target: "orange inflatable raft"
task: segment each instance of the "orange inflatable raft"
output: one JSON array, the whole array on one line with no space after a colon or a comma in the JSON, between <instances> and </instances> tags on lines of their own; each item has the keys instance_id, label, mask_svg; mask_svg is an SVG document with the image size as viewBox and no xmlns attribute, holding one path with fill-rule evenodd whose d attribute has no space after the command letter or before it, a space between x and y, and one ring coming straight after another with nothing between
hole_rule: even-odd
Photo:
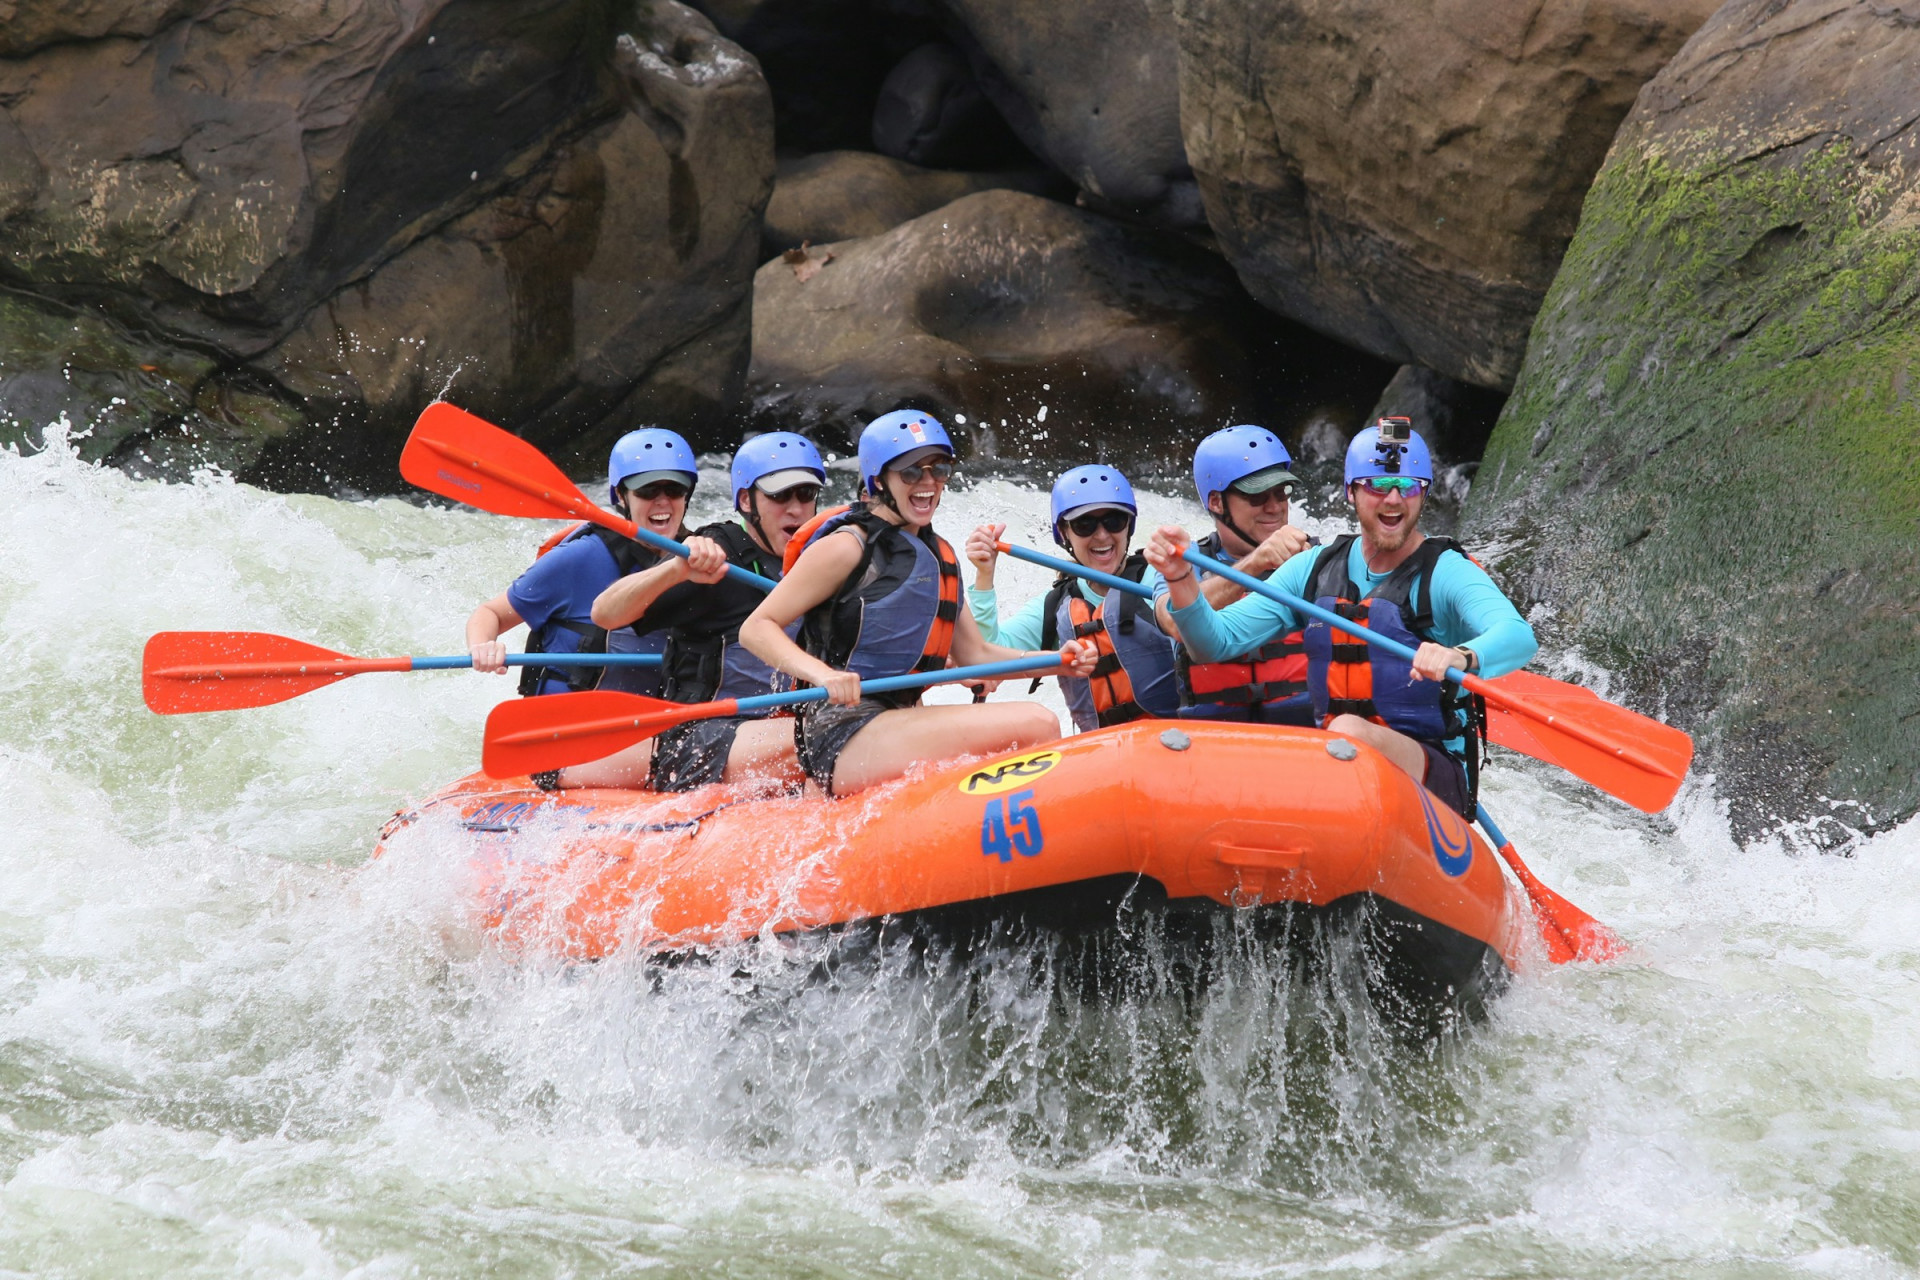
<instances>
[{"instance_id":1,"label":"orange inflatable raft","mask_svg":"<svg viewBox=\"0 0 1920 1280\"><path fill-rule=\"evenodd\" d=\"M505 945L594 960L626 947L658 954L706 949L757 937L865 925L886 930L1011 918L1049 930L1111 929L1127 912L1161 905L1180 912L1313 916L1358 930L1378 979L1415 1003L1471 1008L1506 979L1532 918L1492 850L1464 822L1372 749L1317 730L1145 720L1064 740L1044 750L935 767L849 800L759 796L720 786L674 796L615 790L538 791L528 780L470 776L387 824L382 847L452 825L462 834L484 927Z\"/></svg>"}]
</instances>

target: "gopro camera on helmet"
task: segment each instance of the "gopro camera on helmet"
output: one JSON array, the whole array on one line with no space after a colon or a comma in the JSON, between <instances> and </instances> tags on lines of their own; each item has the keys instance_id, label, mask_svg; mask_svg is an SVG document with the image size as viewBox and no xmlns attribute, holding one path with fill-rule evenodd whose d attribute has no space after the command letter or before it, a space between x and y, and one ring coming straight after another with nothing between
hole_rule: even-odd
<instances>
[{"instance_id":1,"label":"gopro camera on helmet","mask_svg":"<svg viewBox=\"0 0 1920 1280\"><path fill-rule=\"evenodd\" d=\"M1387 416L1379 418L1376 422L1379 440L1383 444L1405 444L1410 441L1412 432L1412 423L1410 418L1405 416Z\"/></svg>"}]
</instances>

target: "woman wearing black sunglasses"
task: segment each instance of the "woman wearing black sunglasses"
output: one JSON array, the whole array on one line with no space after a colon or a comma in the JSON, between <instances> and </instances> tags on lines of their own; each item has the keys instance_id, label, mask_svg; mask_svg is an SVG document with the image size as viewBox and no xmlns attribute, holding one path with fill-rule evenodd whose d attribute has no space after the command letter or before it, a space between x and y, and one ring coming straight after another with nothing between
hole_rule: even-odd
<instances>
[{"instance_id":1,"label":"woman wearing black sunglasses","mask_svg":"<svg viewBox=\"0 0 1920 1280\"><path fill-rule=\"evenodd\" d=\"M917 692L862 696L861 679L1020 657L1023 653L986 642L970 615L959 608L959 566L951 546L930 527L952 470L952 445L940 423L927 414L900 410L875 420L862 432L858 454L865 501L796 536L804 549L789 555L787 575L740 629L741 641L770 665L802 682L829 690L829 702L803 706L794 727L798 759L808 777L830 795L847 795L897 777L917 761L1015 750L1057 739L1059 723L1048 709L1029 703L920 706ZM1093 648L1070 640L1060 652L1084 674L1093 669ZM798 644L787 633L800 623Z\"/></svg>"},{"instance_id":2,"label":"woman wearing black sunglasses","mask_svg":"<svg viewBox=\"0 0 1920 1280\"><path fill-rule=\"evenodd\" d=\"M1061 687L1077 730L1083 732L1148 716L1171 716L1179 706L1174 643L1159 629L1149 600L1094 585L1077 576L1062 574L1048 592L1031 600L1004 623L998 622L994 571L1005 524L976 527L966 543L967 557L976 567L976 583L968 591L969 609L986 638L1018 647L1053 649L1062 637L1085 639L1095 645L1100 657L1091 677L1061 676ZM1096 464L1075 468L1058 477L1051 495L1053 539L1087 568L1139 582L1156 576L1139 553L1128 554L1138 504L1129 482L1117 468Z\"/></svg>"},{"instance_id":3,"label":"woman wearing black sunglasses","mask_svg":"<svg viewBox=\"0 0 1920 1280\"><path fill-rule=\"evenodd\" d=\"M663 554L598 525L584 524L557 536L541 549L536 561L506 591L480 605L468 619L465 637L477 671L503 673L506 648L499 635L524 622L530 629L527 652L662 652L665 636L623 630L612 635L592 621L592 606L598 594L620 577L658 565ZM637 524L669 538L683 538L685 509L698 477L696 455L683 437L663 428L644 428L624 435L613 447L609 461L609 494L612 506ZM659 697L662 685L658 673L635 668L547 667L523 667L520 693L530 695L600 688Z\"/></svg>"}]
</instances>

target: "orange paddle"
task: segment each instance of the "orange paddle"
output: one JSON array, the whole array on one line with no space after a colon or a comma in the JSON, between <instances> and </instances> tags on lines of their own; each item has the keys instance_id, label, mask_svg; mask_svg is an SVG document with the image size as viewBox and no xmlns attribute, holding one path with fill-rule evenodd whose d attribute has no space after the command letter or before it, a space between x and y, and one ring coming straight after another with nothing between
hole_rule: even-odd
<instances>
[{"instance_id":1,"label":"orange paddle","mask_svg":"<svg viewBox=\"0 0 1920 1280\"><path fill-rule=\"evenodd\" d=\"M156 713L165 715L260 707L282 702L359 673L472 668L471 655L416 657L357 658L278 635L253 632L162 632L150 637L143 654L142 689L145 702ZM658 654L507 654L506 665L658 667L662 662Z\"/></svg>"},{"instance_id":2,"label":"orange paddle","mask_svg":"<svg viewBox=\"0 0 1920 1280\"><path fill-rule=\"evenodd\" d=\"M1611 960L1624 952L1626 946L1613 931L1537 879L1526 866L1511 843L1481 804L1476 811L1479 823L1498 848L1499 854L1516 876L1532 903L1541 926L1540 931L1552 962L1558 964L1578 960L1600 963Z\"/></svg>"}]
</instances>

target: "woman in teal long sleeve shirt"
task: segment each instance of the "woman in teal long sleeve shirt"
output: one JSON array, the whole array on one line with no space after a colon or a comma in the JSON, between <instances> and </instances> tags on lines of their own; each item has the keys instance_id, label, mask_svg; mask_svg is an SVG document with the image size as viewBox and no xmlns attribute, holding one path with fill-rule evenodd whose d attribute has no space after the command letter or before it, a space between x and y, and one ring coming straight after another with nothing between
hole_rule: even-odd
<instances>
[{"instance_id":1,"label":"woman in teal long sleeve shirt","mask_svg":"<svg viewBox=\"0 0 1920 1280\"><path fill-rule=\"evenodd\" d=\"M1383 420L1356 436L1347 456L1347 492L1362 531L1292 557L1267 579L1281 591L1319 603L1372 601L1365 614L1368 628L1418 648L1411 664L1331 631L1327 624L1302 618L1288 606L1254 594L1216 612L1197 589L1192 568L1182 557L1190 540L1181 529L1167 527L1154 532L1145 553L1167 585L1171 615L1187 647L1199 662L1243 651L1304 624L1309 656L1309 687L1325 728L1373 745L1454 808L1471 817L1476 779L1459 700L1444 679L1450 666L1492 678L1524 666L1538 649L1532 629L1489 577L1450 541L1428 539L1417 527L1432 466L1424 443L1402 423Z\"/></svg>"}]
</instances>

